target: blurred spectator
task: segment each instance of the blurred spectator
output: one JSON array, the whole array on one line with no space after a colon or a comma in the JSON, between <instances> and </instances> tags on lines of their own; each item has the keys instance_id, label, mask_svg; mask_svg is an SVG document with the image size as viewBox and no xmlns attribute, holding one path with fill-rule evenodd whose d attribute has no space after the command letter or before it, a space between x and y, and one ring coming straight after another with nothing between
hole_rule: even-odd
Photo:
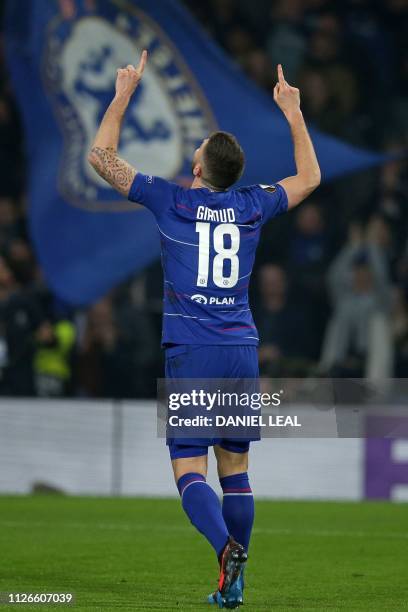
<instances>
[{"instance_id":1,"label":"blurred spectator","mask_svg":"<svg viewBox=\"0 0 408 612\"><path fill-rule=\"evenodd\" d=\"M301 274L311 266L319 273L323 272L328 258L329 238L325 222L323 219L320 208L314 202L309 201L299 208L296 214L295 226L290 239L289 256L290 263L296 268L297 272Z\"/></svg>"},{"instance_id":2,"label":"blurred spectator","mask_svg":"<svg viewBox=\"0 0 408 612\"><path fill-rule=\"evenodd\" d=\"M154 315L148 302L147 289L147 275L139 275L130 282L122 286L121 290L116 292L115 301L115 315L122 333L132 345L132 360L134 387L134 396L152 396L156 395L156 377L161 376L162 357L160 348L161 328L162 296L160 293L159 322L156 330L154 324Z\"/></svg>"},{"instance_id":3,"label":"blurred spectator","mask_svg":"<svg viewBox=\"0 0 408 612\"><path fill-rule=\"evenodd\" d=\"M5 249L11 240L18 237L20 232L20 229L18 224L16 208L11 197L0 197L0 249Z\"/></svg>"},{"instance_id":4,"label":"blurred spectator","mask_svg":"<svg viewBox=\"0 0 408 612\"><path fill-rule=\"evenodd\" d=\"M288 260L288 269L291 276L294 290L294 299L301 301L309 317L309 326L313 331L313 342L311 339L310 353L314 358L318 359L323 333L329 310L326 287L326 272L331 253L330 239L332 234L327 227L321 211L318 205L311 201L298 208L295 219L295 226L291 233L289 241Z\"/></svg>"},{"instance_id":5,"label":"blurred spectator","mask_svg":"<svg viewBox=\"0 0 408 612\"><path fill-rule=\"evenodd\" d=\"M337 18L333 14L320 19L319 26L310 38L307 57L299 77L299 82L303 94L305 114L322 129L336 135L344 137L359 144L360 138L360 130L356 114L359 94L357 87L357 81L352 71L342 57L342 46L340 25Z\"/></svg>"},{"instance_id":6,"label":"blurred spectator","mask_svg":"<svg viewBox=\"0 0 408 612\"><path fill-rule=\"evenodd\" d=\"M28 290L20 287L13 272L4 258L0 256L0 314L5 343L5 349L6 353L3 357L5 365L3 376L2 393L18 396L28 396L35 395L35 389L33 371L33 358L35 351L35 334L44 320L44 313L37 296Z\"/></svg>"},{"instance_id":7,"label":"blurred spectator","mask_svg":"<svg viewBox=\"0 0 408 612\"><path fill-rule=\"evenodd\" d=\"M332 132L336 129L337 121L336 111L332 103L331 94L327 83L322 73L315 69L309 68L305 68L299 78L299 83L302 93L303 108L306 114L313 123L322 130Z\"/></svg>"},{"instance_id":8,"label":"blurred spectator","mask_svg":"<svg viewBox=\"0 0 408 612\"><path fill-rule=\"evenodd\" d=\"M308 361L311 357L310 350L313 345L310 328L307 324L307 315L304 306L291 299L289 295L288 279L282 267L272 263L263 265L259 272L259 285L260 301L256 316L256 320L258 331L262 340L259 351L260 368L265 373L271 374L293 375L306 367Z\"/></svg>"},{"instance_id":9,"label":"blurred spectator","mask_svg":"<svg viewBox=\"0 0 408 612\"><path fill-rule=\"evenodd\" d=\"M235 6L239 6L239 11L244 21L255 35L258 43L264 43L269 29L270 23L268 18L271 8L271 0L258 0L255 2L248 2L248 0L235 0Z\"/></svg>"},{"instance_id":10,"label":"blurred spectator","mask_svg":"<svg viewBox=\"0 0 408 612\"><path fill-rule=\"evenodd\" d=\"M33 364L36 395L43 397L61 397L69 394L72 375L72 366L71 362L75 339L76 331L74 326L69 320L62 320L52 324L49 320L45 320L40 326L36 332L35 337L35 347Z\"/></svg>"},{"instance_id":11,"label":"blurred spectator","mask_svg":"<svg viewBox=\"0 0 408 612\"><path fill-rule=\"evenodd\" d=\"M393 346L391 334L391 287L383 241L384 235L371 225L365 235L359 226L351 225L349 241L341 251L330 267L328 280L334 311L327 329L320 366L321 370L334 376L346 375L352 377L364 376L373 380L392 376L393 368Z\"/></svg>"},{"instance_id":12,"label":"blurred spectator","mask_svg":"<svg viewBox=\"0 0 408 612\"><path fill-rule=\"evenodd\" d=\"M255 47L254 41L249 31L239 25L235 25L228 30L224 35L225 45L227 49L237 62L244 66L248 55Z\"/></svg>"},{"instance_id":13,"label":"blurred spectator","mask_svg":"<svg viewBox=\"0 0 408 612\"><path fill-rule=\"evenodd\" d=\"M133 378L131 353L129 344L122 335L114 318L111 298L107 297L91 307L87 316L87 321L84 335L79 350L78 377L81 389L85 395L93 397L133 397Z\"/></svg>"},{"instance_id":14,"label":"blurred spectator","mask_svg":"<svg viewBox=\"0 0 408 612\"><path fill-rule=\"evenodd\" d=\"M0 140L1 144L0 149L0 197L19 195L23 181L22 146L22 136L15 106L7 93L4 89L4 85L0 80ZM0 66L0 76L2 71Z\"/></svg>"},{"instance_id":15,"label":"blurred spectator","mask_svg":"<svg viewBox=\"0 0 408 612\"><path fill-rule=\"evenodd\" d=\"M266 43L266 47L271 61L275 66L279 63L283 63L285 67L285 76L289 82L295 82L307 49L305 31L303 24L304 3L300 0L279 0L272 4L271 15L271 19L272 25Z\"/></svg>"},{"instance_id":16,"label":"blurred spectator","mask_svg":"<svg viewBox=\"0 0 408 612\"><path fill-rule=\"evenodd\" d=\"M395 368L395 376L401 378L408 378L408 306L407 295L402 289L396 289L394 296L392 318L392 330L395 343L395 359L396 363Z\"/></svg>"},{"instance_id":17,"label":"blurred spectator","mask_svg":"<svg viewBox=\"0 0 408 612\"><path fill-rule=\"evenodd\" d=\"M80 340L78 377L81 389L84 394L93 397L120 397L131 398L137 396L151 396L155 391L155 354L159 341L155 336L148 318L144 312L126 301L116 305L116 312L112 296L105 298L93 306L87 314L84 334Z\"/></svg>"},{"instance_id":18,"label":"blurred spectator","mask_svg":"<svg viewBox=\"0 0 408 612\"><path fill-rule=\"evenodd\" d=\"M208 4L211 12L211 16L210 20L212 31L216 39L227 47L228 50L232 53L236 60L240 61L242 57L253 45L252 37L251 33L245 25L244 20L235 0L210 0Z\"/></svg>"},{"instance_id":19,"label":"blurred spectator","mask_svg":"<svg viewBox=\"0 0 408 612\"><path fill-rule=\"evenodd\" d=\"M408 241L407 243L405 252L397 263L397 271L399 284L404 291L407 296L408 294Z\"/></svg>"},{"instance_id":20,"label":"blurred spectator","mask_svg":"<svg viewBox=\"0 0 408 612\"><path fill-rule=\"evenodd\" d=\"M270 61L266 53L262 50L258 48L255 48L248 52L243 63L243 66L248 76L262 88L272 91L274 86L275 80L274 72Z\"/></svg>"},{"instance_id":21,"label":"blurred spectator","mask_svg":"<svg viewBox=\"0 0 408 612\"><path fill-rule=\"evenodd\" d=\"M408 216L408 210L406 204L408 196L408 180L407 165L405 161L399 159L384 166L381 172L380 179L380 190L378 208L380 213L387 218L390 225L397 255L403 253L407 238ZM392 152L402 148L402 142L399 147L394 143L389 145L388 149Z\"/></svg>"},{"instance_id":22,"label":"blurred spectator","mask_svg":"<svg viewBox=\"0 0 408 612\"><path fill-rule=\"evenodd\" d=\"M17 238L9 242L6 252L9 264L19 284L23 286L29 286L34 281L37 268L33 252L29 244L23 238Z\"/></svg>"}]
</instances>

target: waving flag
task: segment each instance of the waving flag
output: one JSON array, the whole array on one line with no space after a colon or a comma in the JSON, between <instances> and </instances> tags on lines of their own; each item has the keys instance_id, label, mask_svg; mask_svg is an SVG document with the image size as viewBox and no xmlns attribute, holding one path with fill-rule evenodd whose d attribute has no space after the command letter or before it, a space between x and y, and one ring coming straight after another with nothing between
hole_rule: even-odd
<instances>
[{"instance_id":1,"label":"waving flag","mask_svg":"<svg viewBox=\"0 0 408 612\"><path fill-rule=\"evenodd\" d=\"M120 0L59 0L9 0L6 18L6 44L8 64L24 123L29 170L30 229L36 251L48 282L57 295L73 304L85 304L94 301L117 283L157 258L160 248L155 223L150 213L123 200L87 164L87 154L101 119L113 95L116 69L136 61L144 47L149 50L149 63L142 82L128 110L120 144L120 155L142 172L185 183L190 179L192 152L213 129L219 128L235 133L246 151L247 165L243 183L270 183L294 172L292 145L287 124L271 98L257 89L204 34L177 0L138 0L130 3ZM324 180L380 163L385 157L355 148L312 130Z\"/></svg>"}]
</instances>

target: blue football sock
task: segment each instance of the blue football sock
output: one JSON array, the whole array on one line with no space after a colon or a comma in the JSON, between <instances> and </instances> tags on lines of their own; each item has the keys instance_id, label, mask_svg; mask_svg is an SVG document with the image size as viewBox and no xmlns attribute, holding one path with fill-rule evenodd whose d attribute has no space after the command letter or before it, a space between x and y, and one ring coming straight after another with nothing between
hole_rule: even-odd
<instances>
[{"instance_id":1,"label":"blue football sock","mask_svg":"<svg viewBox=\"0 0 408 612\"><path fill-rule=\"evenodd\" d=\"M195 473L189 473L182 476L178 481L177 485L182 501L182 505L191 522L207 539L216 551L217 556L220 555L228 540L229 535L228 530L223 517L221 505L217 495L211 487L207 484L205 479L201 474Z\"/></svg>"},{"instance_id":2,"label":"blue football sock","mask_svg":"<svg viewBox=\"0 0 408 612\"><path fill-rule=\"evenodd\" d=\"M225 477L220 479L220 483L223 491L223 500L222 511L226 525L231 536L248 551L249 544L254 518L254 501L248 478L247 472Z\"/></svg>"}]
</instances>

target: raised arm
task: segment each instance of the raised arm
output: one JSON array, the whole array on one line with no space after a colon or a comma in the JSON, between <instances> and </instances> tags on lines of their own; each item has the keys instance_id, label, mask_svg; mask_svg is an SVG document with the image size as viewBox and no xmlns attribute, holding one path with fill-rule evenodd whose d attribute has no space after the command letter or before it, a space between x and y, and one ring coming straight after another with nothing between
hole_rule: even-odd
<instances>
[{"instance_id":1,"label":"raised arm","mask_svg":"<svg viewBox=\"0 0 408 612\"><path fill-rule=\"evenodd\" d=\"M295 160L297 172L295 176L289 177L279 182L283 187L287 193L289 205L289 209L298 205L319 186L321 179L321 175L319 165L312 142L307 129L300 107L300 94L299 89L292 87L285 81L282 66L278 65L278 82L275 87L274 92L274 99L277 104L284 114L290 126L294 147Z\"/></svg>"},{"instance_id":2,"label":"raised arm","mask_svg":"<svg viewBox=\"0 0 408 612\"><path fill-rule=\"evenodd\" d=\"M114 188L124 196L127 197L137 171L129 164L118 156L117 151L122 121L131 98L142 77L147 58L147 52L143 51L140 62L137 68L131 65L117 71L116 86L116 93L103 118L91 150L87 159L99 175L103 178Z\"/></svg>"}]
</instances>

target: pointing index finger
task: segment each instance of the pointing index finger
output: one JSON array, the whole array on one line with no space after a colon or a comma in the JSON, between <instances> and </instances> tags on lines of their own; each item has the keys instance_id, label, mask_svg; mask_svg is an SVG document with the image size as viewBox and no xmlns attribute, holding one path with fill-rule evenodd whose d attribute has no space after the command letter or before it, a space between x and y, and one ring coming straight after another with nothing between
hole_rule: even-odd
<instances>
[{"instance_id":1,"label":"pointing index finger","mask_svg":"<svg viewBox=\"0 0 408 612\"><path fill-rule=\"evenodd\" d=\"M282 65L280 64L279 63L277 69L278 75L278 79L280 84L283 85L285 82L285 80Z\"/></svg>"},{"instance_id":2,"label":"pointing index finger","mask_svg":"<svg viewBox=\"0 0 408 612\"><path fill-rule=\"evenodd\" d=\"M143 50L139 64L137 68L137 71L141 74L143 73L147 60L147 50Z\"/></svg>"}]
</instances>

